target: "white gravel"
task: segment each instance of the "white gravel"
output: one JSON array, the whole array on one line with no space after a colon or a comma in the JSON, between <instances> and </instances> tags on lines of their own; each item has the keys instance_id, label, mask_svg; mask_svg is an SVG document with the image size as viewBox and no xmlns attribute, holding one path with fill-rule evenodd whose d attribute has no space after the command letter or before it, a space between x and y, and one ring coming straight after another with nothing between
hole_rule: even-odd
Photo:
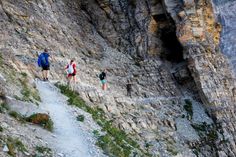
<instances>
[{"instance_id":1,"label":"white gravel","mask_svg":"<svg viewBox=\"0 0 236 157\"><path fill-rule=\"evenodd\" d=\"M57 156L70 157L103 157L102 151L95 144L96 140L92 133L93 129L97 128L96 124L92 120L90 114L83 113L84 111L76 109L72 107L67 105L67 98L59 92L57 88L49 82L45 82L37 81L36 84L40 94L42 102L40 106L42 106L42 109L47 110L54 123L54 127L53 136L52 140L48 141L50 147L56 152ZM76 115L79 112L85 116L85 122L91 125L84 129L84 125L82 125L76 119Z\"/></svg>"}]
</instances>

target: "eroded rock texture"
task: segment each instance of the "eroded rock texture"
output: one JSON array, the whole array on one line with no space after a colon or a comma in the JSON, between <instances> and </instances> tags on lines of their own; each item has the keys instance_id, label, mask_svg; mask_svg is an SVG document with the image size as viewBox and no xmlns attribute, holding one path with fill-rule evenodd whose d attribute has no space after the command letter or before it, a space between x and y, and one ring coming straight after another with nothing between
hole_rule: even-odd
<instances>
[{"instance_id":1,"label":"eroded rock texture","mask_svg":"<svg viewBox=\"0 0 236 157\"><path fill-rule=\"evenodd\" d=\"M1 26L1 38L0 47L2 58L10 58L1 65L1 74L8 80L1 79L5 84L6 94L11 96L20 95L12 81L14 75L5 69L12 69L16 72L26 72L30 78L39 77L38 70L34 64L37 53L46 47L50 48L56 61L52 63L51 74L51 79L65 80L62 69L70 58L75 57L79 65L79 81L77 91L91 106L103 108L108 118L113 120L113 124L126 132L136 140L144 151L156 156L168 157L177 155L185 157L198 156L236 156L235 139L235 108L234 110L236 92L235 83L227 61L220 51L219 46L221 26L215 19L211 1L207 0L119 0L114 1L108 0L57 0L40 1L32 0L19 1L13 0L1 0L0 16ZM100 90L97 75L103 67L108 69L109 91L104 93ZM126 96L125 85L128 80L132 80L134 90L132 99Z\"/></svg>"},{"instance_id":2,"label":"eroded rock texture","mask_svg":"<svg viewBox=\"0 0 236 157\"><path fill-rule=\"evenodd\" d=\"M219 126L221 126L221 130L223 131L223 138L228 138L228 142L220 144L218 143L217 145L220 156L235 156L235 139L234 141L235 133L234 127L235 115L235 82L229 67L227 60L224 57L219 51L218 48L220 28L219 24L215 22L213 13L212 4L208 1L203 0L196 3L193 1L183 0L183 5L185 9L181 12L176 12L177 15L181 15L181 19L175 19L178 29L177 33L178 37L185 48L184 55L188 62L188 66L191 72L197 86L201 98L212 117Z\"/></svg>"}]
</instances>

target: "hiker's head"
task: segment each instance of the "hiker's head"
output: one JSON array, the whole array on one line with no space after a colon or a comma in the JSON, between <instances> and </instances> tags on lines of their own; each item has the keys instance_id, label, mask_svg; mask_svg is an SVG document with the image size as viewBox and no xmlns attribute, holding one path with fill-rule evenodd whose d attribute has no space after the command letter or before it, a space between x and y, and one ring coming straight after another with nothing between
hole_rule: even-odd
<instances>
[{"instance_id":1,"label":"hiker's head","mask_svg":"<svg viewBox=\"0 0 236 157\"><path fill-rule=\"evenodd\" d=\"M44 52L48 52L48 49L46 48L45 47Z\"/></svg>"},{"instance_id":2,"label":"hiker's head","mask_svg":"<svg viewBox=\"0 0 236 157\"><path fill-rule=\"evenodd\" d=\"M76 60L74 59L75 58L71 59L70 63L72 63Z\"/></svg>"}]
</instances>

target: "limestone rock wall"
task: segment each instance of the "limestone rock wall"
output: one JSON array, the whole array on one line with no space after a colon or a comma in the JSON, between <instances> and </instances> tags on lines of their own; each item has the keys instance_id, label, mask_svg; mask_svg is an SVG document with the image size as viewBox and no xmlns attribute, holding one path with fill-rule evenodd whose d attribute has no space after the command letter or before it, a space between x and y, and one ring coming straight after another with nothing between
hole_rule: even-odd
<instances>
[{"instance_id":1,"label":"limestone rock wall","mask_svg":"<svg viewBox=\"0 0 236 157\"><path fill-rule=\"evenodd\" d=\"M234 127L235 115L235 80L233 76L227 60L219 51L218 47L221 27L219 23L217 23L214 17L212 4L211 1L203 0L196 2L189 0L184 0L182 5L184 9L171 14L175 20L177 27L177 34L179 39L185 48L184 53L185 58L188 60L188 66L197 85L200 96L206 107L213 118L223 131L223 138L228 140L228 143L217 144L219 156L235 156L235 139L234 141L235 133Z\"/></svg>"}]
</instances>

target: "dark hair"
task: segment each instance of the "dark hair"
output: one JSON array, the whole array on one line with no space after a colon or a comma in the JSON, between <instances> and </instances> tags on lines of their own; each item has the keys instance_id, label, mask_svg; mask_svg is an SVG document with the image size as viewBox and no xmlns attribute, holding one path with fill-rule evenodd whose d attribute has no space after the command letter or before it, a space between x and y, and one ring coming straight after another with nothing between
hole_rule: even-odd
<instances>
[{"instance_id":1,"label":"dark hair","mask_svg":"<svg viewBox=\"0 0 236 157\"><path fill-rule=\"evenodd\" d=\"M44 52L48 52L48 49L46 48L45 47Z\"/></svg>"},{"instance_id":2,"label":"dark hair","mask_svg":"<svg viewBox=\"0 0 236 157\"><path fill-rule=\"evenodd\" d=\"M71 63L75 61L74 57L73 59L71 59L70 63L71 61Z\"/></svg>"}]
</instances>

